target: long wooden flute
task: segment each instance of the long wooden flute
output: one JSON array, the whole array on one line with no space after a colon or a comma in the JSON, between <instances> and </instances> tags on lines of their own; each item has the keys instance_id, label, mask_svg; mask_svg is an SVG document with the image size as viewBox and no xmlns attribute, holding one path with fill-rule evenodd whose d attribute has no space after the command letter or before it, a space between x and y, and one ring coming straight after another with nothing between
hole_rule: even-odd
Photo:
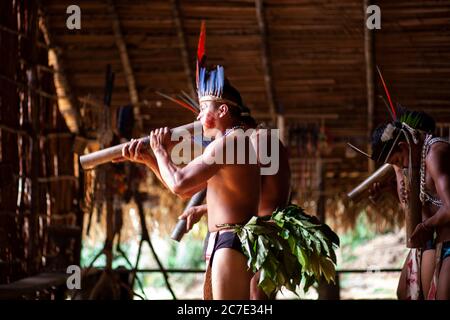
<instances>
[{"instance_id":1,"label":"long wooden flute","mask_svg":"<svg viewBox=\"0 0 450 320\"><path fill-rule=\"evenodd\" d=\"M392 165L389 164L385 164L376 171L357 186L346 195L352 200L355 201L359 200L361 196L371 188L375 182L382 182L391 177L395 175L395 171Z\"/></svg>"},{"instance_id":2,"label":"long wooden flute","mask_svg":"<svg viewBox=\"0 0 450 320\"><path fill-rule=\"evenodd\" d=\"M126 142L121 144L84 155L80 157L80 162L83 169L86 170L91 169L97 166L111 161L122 156L122 148L129 142ZM171 133L180 133L184 131L195 132L201 132L202 126L200 121L195 121L195 122L184 125L171 129ZM145 144L149 144L149 137L148 136L138 139L143 140Z\"/></svg>"}]
</instances>

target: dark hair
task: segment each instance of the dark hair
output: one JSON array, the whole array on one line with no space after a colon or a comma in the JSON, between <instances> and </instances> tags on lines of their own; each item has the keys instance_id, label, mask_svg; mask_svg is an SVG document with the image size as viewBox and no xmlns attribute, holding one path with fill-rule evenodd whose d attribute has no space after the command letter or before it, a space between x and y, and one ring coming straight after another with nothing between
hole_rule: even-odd
<instances>
[{"instance_id":1,"label":"dark hair","mask_svg":"<svg viewBox=\"0 0 450 320\"><path fill-rule=\"evenodd\" d=\"M403 122L415 129L423 131L430 134L434 133L436 126L435 120L431 116L424 112L420 111L413 111L399 106L397 120L392 124L399 130L401 127ZM385 129L389 123L385 122L377 127L373 132L371 141L372 149L372 159L376 161L381 160L383 163L386 157L394 142L393 139L383 142L381 139ZM397 143L405 140L404 135L401 135L397 141ZM395 146L392 152L396 152L397 145Z\"/></svg>"},{"instance_id":2,"label":"dark hair","mask_svg":"<svg viewBox=\"0 0 450 320\"><path fill-rule=\"evenodd\" d=\"M426 113L422 111L417 111L409 110L400 106L398 108L398 118L401 122L405 122L415 129L422 130L433 135L436 128L436 123L433 117ZM409 119L411 118L414 123L410 123Z\"/></svg>"},{"instance_id":3,"label":"dark hair","mask_svg":"<svg viewBox=\"0 0 450 320\"><path fill-rule=\"evenodd\" d=\"M388 122L385 122L378 126L374 131L371 138L372 148L373 149L377 144L381 142L381 137L385 129L388 124Z\"/></svg>"},{"instance_id":4,"label":"dark hair","mask_svg":"<svg viewBox=\"0 0 450 320\"><path fill-rule=\"evenodd\" d=\"M378 126L374 131L372 135L371 143L372 147L372 160L379 161L391 148L393 143L392 139L386 142L381 141L381 138L383 134L385 129L389 123L387 122Z\"/></svg>"},{"instance_id":5,"label":"dark hair","mask_svg":"<svg viewBox=\"0 0 450 320\"><path fill-rule=\"evenodd\" d=\"M223 87L222 98L233 102L240 106L243 105L242 97L241 96L239 92L236 88L232 86L228 79L225 79L225 82Z\"/></svg>"},{"instance_id":6,"label":"dark hair","mask_svg":"<svg viewBox=\"0 0 450 320\"><path fill-rule=\"evenodd\" d=\"M250 128L255 128L257 127L257 123L255 119L251 116L249 115L245 115L247 116L241 116L241 120L240 118L242 124Z\"/></svg>"},{"instance_id":7,"label":"dark hair","mask_svg":"<svg viewBox=\"0 0 450 320\"><path fill-rule=\"evenodd\" d=\"M244 105L242 98L239 92L236 88L232 86L228 79L225 79L223 90L222 98L234 102L239 106L232 106L234 105L229 106L229 111L231 116L239 121L243 124L254 129L257 125L255 119L249 115L241 115L241 113L250 113L250 109Z\"/></svg>"}]
</instances>

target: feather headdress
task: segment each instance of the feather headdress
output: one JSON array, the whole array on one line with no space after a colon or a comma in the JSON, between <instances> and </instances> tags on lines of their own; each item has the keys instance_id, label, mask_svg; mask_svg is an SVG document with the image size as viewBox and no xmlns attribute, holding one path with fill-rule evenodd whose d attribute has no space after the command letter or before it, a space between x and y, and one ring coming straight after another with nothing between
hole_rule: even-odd
<instances>
[{"instance_id":1,"label":"feather headdress","mask_svg":"<svg viewBox=\"0 0 450 320\"><path fill-rule=\"evenodd\" d=\"M392 102L391 96L380 69L377 66L377 70L386 96L389 104L386 103L388 112L393 120L381 125L374 132L372 138L372 154L370 155L361 150L355 146L348 143L348 144L352 149L377 162L385 163L391 154L398 141L403 135L408 143L417 143L419 132L434 132L435 122L430 116L423 112L412 111L401 107L399 104L396 109Z\"/></svg>"},{"instance_id":2,"label":"feather headdress","mask_svg":"<svg viewBox=\"0 0 450 320\"><path fill-rule=\"evenodd\" d=\"M215 101L224 103L239 108L241 116L249 116L250 112L248 108L244 106L237 90L233 88L225 76L224 67L219 65L210 69L207 68L206 59L206 29L205 22L202 21L197 51L196 74L196 79L197 91L199 103L209 101ZM234 91L239 96L237 101L225 98L226 92Z\"/></svg>"},{"instance_id":3,"label":"feather headdress","mask_svg":"<svg viewBox=\"0 0 450 320\"><path fill-rule=\"evenodd\" d=\"M175 97L173 97L157 91L156 93L161 96L167 99L192 112L196 115L199 113L199 108L198 103L197 103L188 95L184 92L182 92L182 95L178 95Z\"/></svg>"}]
</instances>

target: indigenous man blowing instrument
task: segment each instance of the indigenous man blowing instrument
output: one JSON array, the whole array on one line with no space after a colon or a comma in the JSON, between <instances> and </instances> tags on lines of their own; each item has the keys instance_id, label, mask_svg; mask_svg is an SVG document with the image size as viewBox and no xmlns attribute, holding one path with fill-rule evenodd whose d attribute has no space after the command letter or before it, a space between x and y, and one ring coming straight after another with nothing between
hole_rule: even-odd
<instances>
[{"instance_id":1,"label":"indigenous man blowing instrument","mask_svg":"<svg viewBox=\"0 0 450 320\"><path fill-rule=\"evenodd\" d=\"M378 150L378 158L408 171L407 177L418 175L420 181L406 180L411 183L416 183L419 190L419 198L422 206L421 215L421 221L414 229L409 240L412 247L432 248L434 240L436 249L435 270L430 284L422 284L421 288L429 288L428 292L423 292L428 299L450 299L450 245L450 168L449 164L450 158L450 146L448 141L441 138L433 137L433 135L414 128L420 127L422 120L427 117L417 112L406 112L399 120L380 126L374 133L373 140L374 150ZM416 255L420 256L422 252L415 250ZM417 265L420 266L420 258L417 258ZM406 200L411 202L411 196ZM419 160L417 164L415 158Z\"/></svg>"},{"instance_id":2,"label":"indigenous man blowing instrument","mask_svg":"<svg viewBox=\"0 0 450 320\"><path fill-rule=\"evenodd\" d=\"M243 110L240 95L236 89L225 79L223 67L219 66L209 71L204 65L205 61L204 54L200 53L197 68L197 86L200 108L198 119L202 122L204 135L216 138L205 149L203 154L192 161L182 168L172 162L167 151L167 144L170 139L167 128L155 130L150 134L151 140L151 146L156 158L161 176L168 188L176 194L192 194L207 187L208 228L211 233L208 251L210 259L206 276L207 280L211 279L211 290L213 299L248 299L252 273L247 268L247 260L241 249L239 239L230 227L237 225L243 225L253 216L257 214L259 198L259 177L259 168L257 164L252 164L247 158L244 164L237 164L237 155L238 151L235 144L226 143L226 139L232 140L243 143L249 152L254 152L251 142L236 130L240 122L240 117ZM226 152L234 152L235 158L232 164L227 164L224 158ZM210 295L210 290L206 289L205 296ZM204 28L200 39L204 38Z\"/></svg>"},{"instance_id":3,"label":"indigenous man blowing instrument","mask_svg":"<svg viewBox=\"0 0 450 320\"><path fill-rule=\"evenodd\" d=\"M429 291L434 271L435 261L435 246L432 234L426 242L425 248L414 248L410 250L404 263L398 285L397 292L398 299L404 300L411 299L422 299L427 297L425 293ZM389 165L395 170L396 184L395 188L399 198L402 209L406 211L408 203L409 189L406 184L408 180L404 178L404 170L400 167L396 165ZM420 130L428 134L433 134L435 130L435 120L425 113L421 112L412 112L402 108L399 112L403 114L400 118L407 118L407 114L412 115L414 114L422 120L414 124L417 130ZM380 194L380 186L377 182L369 192L373 195ZM421 222L428 218L421 214Z\"/></svg>"},{"instance_id":4,"label":"indigenous man blowing instrument","mask_svg":"<svg viewBox=\"0 0 450 320\"><path fill-rule=\"evenodd\" d=\"M259 285L269 297L283 286L294 291L303 279L306 289L316 280L325 277L327 281L333 281L336 261L334 250L338 242L337 236L326 226L315 223L313 218L303 214L297 206L290 206L278 211L264 219L258 217L261 184L260 167L256 160L256 154L252 139L245 135L240 125L244 118L249 118L249 111L243 104L240 94L225 77L223 66L217 66L212 69L206 69L205 46L205 28L203 24L199 44L197 67L197 90L200 108L198 119L202 122L204 135L215 138L205 149L202 155L196 158L182 168L172 162L167 150L170 139L167 127L150 132L151 146L157 162L152 168L171 191L179 195L191 195L207 187L206 209L208 216L208 227L210 234L206 251L207 263L207 271L205 275L204 299L248 299L250 295L250 281L255 272L261 272ZM124 158L132 158L131 154L136 155L135 148L124 148Z\"/></svg>"},{"instance_id":5,"label":"indigenous man blowing instrument","mask_svg":"<svg viewBox=\"0 0 450 320\"><path fill-rule=\"evenodd\" d=\"M429 129L434 126L434 120L423 112L410 111L404 109L396 110L393 106L387 89L382 78L390 103L389 108L393 121L380 125L374 132L372 138L373 160L382 163L389 163L403 171L404 185L407 191L406 207L418 207L418 214L412 210L406 210L406 218L408 242L408 246L414 248L411 252L407 263L408 269L406 283L406 299L420 299L420 288L424 289L423 295L429 299L450 299L450 240L450 146L447 140L433 136ZM421 277L420 271L423 249L436 246L434 270L432 277ZM431 283L419 283L423 280L432 278ZM419 206L411 204L418 201Z\"/></svg>"},{"instance_id":6,"label":"indigenous man blowing instrument","mask_svg":"<svg viewBox=\"0 0 450 320\"><path fill-rule=\"evenodd\" d=\"M225 155L226 148L232 148L237 157L236 146L225 143L225 138L232 138L243 144L249 152L254 152L251 142L236 130L240 122L241 113L245 110L242 104L239 92L225 79L223 67L219 66L209 72L205 66L206 59L204 51L205 29L202 25L197 66L197 90L199 99L200 111L198 118L202 123L204 136L217 138L207 146L202 154L184 167L179 167L173 163L167 150L170 142L170 138L167 127L152 131L150 135L151 145L156 161L156 165L146 156L146 163L152 163L151 167L170 190L178 195L189 196L207 187L208 228L211 233L212 245L209 250L210 261L206 275L208 287L205 293L205 298L224 299L248 299L252 272L248 270L246 257L242 252L238 236L229 228L235 225L243 225L253 216L257 214L259 198L259 168L256 163L252 164L247 160L242 164L237 164L236 159L230 164L219 157ZM125 158L136 156L137 145L131 145L123 150Z\"/></svg>"},{"instance_id":7,"label":"indigenous man blowing instrument","mask_svg":"<svg viewBox=\"0 0 450 320\"><path fill-rule=\"evenodd\" d=\"M261 175L261 183L260 198L258 208L258 216L261 217L271 216L274 211L278 208L282 208L286 207L289 201L290 189L290 179L291 175L287 151L283 144L279 141L278 143L279 167L278 171L272 175ZM258 144L263 143L270 145L269 141L270 137L270 130L257 128L255 120L250 116L241 117L241 123L245 129L256 129L252 137L252 141L256 151L258 148ZM187 220L187 229L190 230L194 224L198 222L203 215L207 214L207 204L193 207L183 213L180 218ZM260 278L258 272L252 277L250 291L250 298L253 300L266 300L269 298L263 290L258 286ZM262 165L258 158L258 165Z\"/></svg>"},{"instance_id":8,"label":"indigenous man blowing instrument","mask_svg":"<svg viewBox=\"0 0 450 320\"><path fill-rule=\"evenodd\" d=\"M283 286L294 291L301 279L305 280L305 289L315 275L318 279L324 274L331 280L330 274L334 272L335 259L333 249L338 243L337 237L331 230L326 228L301 212L300 208L293 206L287 207L289 195L290 177L289 165L285 148L279 143L276 150L270 150L279 156L279 170L271 175L261 175L260 197L258 207L258 216L265 217L260 220L254 217L245 226L237 225L228 227L234 229L240 240L240 246L234 242L233 248L239 251L243 250L248 259L248 265L256 275L252 278L251 293L250 298L255 299L271 297ZM199 90L199 103L213 101L220 103L228 103L231 99L231 106L240 108L231 108L232 112L239 113L240 123L246 129L254 129L256 124L248 109L244 107L239 94L232 94L233 99L211 95L211 91L215 91L213 84L206 84L203 88L201 79L205 78L205 69L197 68L200 81ZM324 253L316 266L316 273L305 267L312 256L322 254L308 248L306 239L298 232L304 220L318 229L311 228L310 232L322 238L329 253L333 252L329 257ZM210 217L208 201L206 205L193 208L181 217L188 219L188 228L198 221L203 214L208 213L208 225ZM253 130L252 143L257 152L260 143L267 143L272 138L267 130ZM217 236L213 233L209 238L206 253L207 259L210 253L221 248L221 242L214 238ZM276 224L292 226L291 237L284 238L280 236L283 228ZM256 259L252 248L257 248L263 259ZM217 76L212 70L209 78L218 83ZM298 224L285 222L285 218L293 214L292 220ZM286 253L274 252L269 248L276 246ZM202 31L199 43L199 49L204 48L202 41L204 35ZM304 257L298 258L296 253L301 252L303 247ZM218 65L216 73L222 72L223 68ZM272 219L277 223L267 224L267 220ZM286 212L275 210L278 208L286 208ZM287 240L297 244L290 247ZM198 62L204 61L200 53ZM205 293L209 283L205 282ZM262 164L258 160L258 165L262 168ZM289 234L289 230L285 229L285 234ZM210 92L204 89L210 87ZM303 265L296 261L303 261Z\"/></svg>"}]
</instances>

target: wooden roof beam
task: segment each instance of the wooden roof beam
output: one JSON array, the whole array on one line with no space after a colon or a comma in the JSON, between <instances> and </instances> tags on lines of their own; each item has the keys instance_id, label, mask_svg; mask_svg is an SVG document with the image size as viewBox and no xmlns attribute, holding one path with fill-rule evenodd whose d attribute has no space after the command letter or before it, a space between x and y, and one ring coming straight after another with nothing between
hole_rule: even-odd
<instances>
[{"instance_id":1,"label":"wooden roof beam","mask_svg":"<svg viewBox=\"0 0 450 320\"><path fill-rule=\"evenodd\" d=\"M179 39L182 58L185 73L187 80L188 90L190 90L193 97L197 97L196 91L193 80L194 78L194 74L191 65L195 62L190 60L189 56L188 45L183 25L181 15L180 5L178 0L171 0L173 16L177 32L178 39Z\"/></svg>"},{"instance_id":2,"label":"wooden roof beam","mask_svg":"<svg viewBox=\"0 0 450 320\"><path fill-rule=\"evenodd\" d=\"M366 16L367 9L371 4L371 0L364 0L364 17L363 21L364 35L364 44L366 77L367 99L367 141L371 141L371 137L374 125L375 92L374 69L375 65L374 44L374 31L369 29L366 25L366 21L367 15ZM368 172L371 173L374 171L374 162L370 159L368 159ZM371 154L371 143L368 143L368 153Z\"/></svg>"},{"instance_id":3,"label":"wooden roof beam","mask_svg":"<svg viewBox=\"0 0 450 320\"><path fill-rule=\"evenodd\" d=\"M80 114L78 108L77 100L75 96L66 73L64 60L62 56L62 49L56 46L55 42L49 30L49 26L48 19L43 9L39 8L39 28L43 35L48 51L48 63L54 70L53 75L58 108L65 121L67 126L71 132L77 134L80 132L81 120Z\"/></svg>"},{"instance_id":4,"label":"wooden roof beam","mask_svg":"<svg viewBox=\"0 0 450 320\"><path fill-rule=\"evenodd\" d=\"M139 104L139 97L134 73L131 64L126 44L124 39L120 22L116 9L114 2L114 0L108 0L108 11L111 16L112 20L112 26L115 40L119 53L129 93L130 100L133 106L133 111L137 126L138 130L142 129L142 121L140 117Z\"/></svg>"},{"instance_id":5,"label":"wooden roof beam","mask_svg":"<svg viewBox=\"0 0 450 320\"><path fill-rule=\"evenodd\" d=\"M269 49L266 22L264 12L264 5L263 0L255 0L256 14L260 33L261 43L261 55L264 73L264 80L266 92L268 100L270 116L273 123L277 123L277 115L278 111L277 107L277 103L275 95L275 89L273 83L272 75L271 66L269 59Z\"/></svg>"},{"instance_id":6,"label":"wooden roof beam","mask_svg":"<svg viewBox=\"0 0 450 320\"><path fill-rule=\"evenodd\" d=\"M282 116L287 119L308 120L312 121L317 120L335 120L339 118L339 115L335 113L323 114L306 114L294 113L290 112L292 113L287 113ZM263 119L270 119L272 115L269 113L264 113L252 112L252 116L256 118Z\"/></svg>"}]
</instances>

